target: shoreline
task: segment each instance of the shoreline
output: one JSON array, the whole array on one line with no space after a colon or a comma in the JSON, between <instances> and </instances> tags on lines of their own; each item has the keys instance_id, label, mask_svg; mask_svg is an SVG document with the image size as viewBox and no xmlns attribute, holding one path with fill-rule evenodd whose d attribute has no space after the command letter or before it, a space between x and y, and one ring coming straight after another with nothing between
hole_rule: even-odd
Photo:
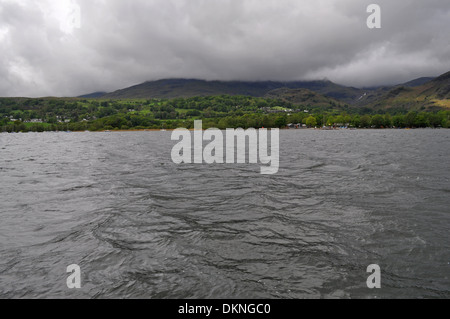
<instances>
[{"instance_id":1,"label":"shoreline","mask_svg":"<svg viewBox=\"0 0 450 319\"><path fill-rule=\"evenodd\" d=\"M168 129L164 130L156 129L132 129L130 130L111 130L89 131L49 131L37 132L33 131L25 132L0 132L0 134L17 134L40 133L110 133L143 132L172 132L177 129ZM371 130L377 130L375 131L384 130L436 130L447 129L445 128L354 128L348 129L342 128L311 128L293 129L283 128L279 131L294 131L292 132L301 131L348 131ZM195 129L187 129L191 132L196 131ZM201 131L205 131L208 129L203 129Z\"/></svg>"}]
</instances>

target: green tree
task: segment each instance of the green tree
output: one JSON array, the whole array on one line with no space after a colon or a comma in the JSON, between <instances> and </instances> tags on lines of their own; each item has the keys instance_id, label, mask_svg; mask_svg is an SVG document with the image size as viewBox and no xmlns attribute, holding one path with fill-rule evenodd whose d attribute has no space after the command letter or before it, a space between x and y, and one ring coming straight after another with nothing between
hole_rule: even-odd
<instances>
[{"instance_id":1,"label":"green tree","mask_svg":"<svg viewBox=\"0 0 450 319\"><path fill-rule=\"evenodd\" d=\"M275 123L274 123L276 127L281 128L282 128L286 127L287 123L287 118L285 116L282 116L278 117L275 121Z\"/></svg>"},{"instance_id":2,"label":"green tree","mask_svg":"<svg viewBox=\"0 0 450 319\"><path fill-rule=\"evenodd\" d=\"M317 121L315 117L311 116L306 119L306 123L305 124L309 127L316 127L317 125Z\"/></svg>"},{"instance_id":3,"label":"green tree","mask_svg":"<svg viewBox=\"0 0 450 319\"><path fill-rule=\"evenodd\" d=\"M361 116L357 115L353 117L350 123L352 125L350 126L356 127L360 127L361 124L360 117Z\"/></svg>"},{"instance_id":4,"label":"green tree","mask_svg":"<svg viewBox=\"0 0 450 319\"><path fill-rule=\"evenodd\" d=\"M428 122L430 126L434 127L438 127L442 125L442 118L437 114L429 114L428 117L427 122Z\"/></svg>"},{"instance_id":5,"label":"green tree","mask_svg":"<svg viewBox=\"0 0 450 319\"><path fill-rule=\"evenodd\" d=\"M351 124L352 120L352 117L350 115L346 115L344 118L345 123L344 123L345 125L350 124Z\"/></svg>"},{"instance_id":6,"label":"green tree","mask_svg":"<svg viewBox=\"0 0 450 319\"><path fill-rule=\"evenodd\" d=\"M387 127L392 127L392 118L390 114L385 114L384 119L384 126Z\"/></svg>"},{"instance_id":7,"label":"green tree","mask_svg":"<svg viewBox=\"0 0 450 319\"><path fill-rule=\"evenodd\" d=\"M360 119L360 127L364 128L368 128L370 127L371 119L369 115L363 115Z\"/></svg>"},{"instance_id":8,"label":"green tree","mask_svg":"<svg viewBox=\"0 0 450 319\"><path fill-rule=\"evenodd\" d=\"M382 128L384 125L384 120L382 115L378 114L372 117L372 119L371 124L377 128Z\"/></svg>"},{"instance_id":9,"label":"green tree","mask_svg":"<svg viewBox=\"0 0 450 319\"><path fill-rule=\"evenodd\" d=\"M423 128L428 126L428 123L424 113L419 113L421 114L418 114L415 120L415 122L414 126L416 127Z\"/></svg>"},{"instance_id":10,"label":"green tree","mask_svg":"<svg viewBox=\"0 0 450 319\"><path fill-rule=\"evenodd\" d=\"M340 125L344 125L346 124L345 121L345 117L341 115L340 115L336 117L335 122L335 123Z\"/></svg>"},{"instance_id":11,"label":"green tree","mask_svg":"<svg viewBox=\"0 0 450 319\"><path fill-rule=\"evenodd\" d=\"M405 117L405 125L410 128L415 127L416 123L417 112L413 111L410 111Z\"/></svg>"},{"instance_id":12,"label":"green tree","mask_svg":"<svg viewBox=\"0 0 450 319\"><path fill-rule=\"evenodd\" d=\"M335 124L336 122L334 117L332 116L331 116L327 118L326 124L327 126L331 126Z\"/></svg>"},{"instance_id":13,"label":"green tree","mask_svg":"<svg viewBox=\"0 0 450 319\"><path fill-rule=\"evenodd\" d=\"M406 126L404 116L399 114L400 115L395 115L392 119L392 125L398 128L402 128Z\"/></svg>"}]
</instances>

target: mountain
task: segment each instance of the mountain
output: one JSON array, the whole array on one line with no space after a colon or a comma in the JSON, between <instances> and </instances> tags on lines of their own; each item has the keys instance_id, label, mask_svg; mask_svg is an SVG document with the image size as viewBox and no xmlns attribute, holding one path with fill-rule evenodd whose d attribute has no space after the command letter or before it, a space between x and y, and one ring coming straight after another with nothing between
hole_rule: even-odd
<instances>
[{"instance_id":1,"label":"mountain","mask_svg":"<svg viewBox=\"0 0 450 319\"><path fill-rule=\"evenodd\" d=\"M257 82L229 81L209 81L189 79L167 79L163 80L147 82L104 95L102 98L115 99L140 98L164 98L168 99L181 97L186 98L197 96L232 95L242 95L258 97L262 97L273 90L282 88L297 89L307 89L342 101L346 103L351 103L355 102L357 98L363 94L364 90L339 85L329 81L306 81L284 82L265 81Z\"/></svg>"},{"instance_id":2,"label":"mountain","mask_svg":"<svg viewBox=\"0 0 450 319\"><path fill-rule=\"evenodd\" d=\"M438 99L449 99L450 97L450 72L446 73L420 87L424 89L421 93L422 96L435 97Z\"/></svg>"},{"instance_id":3,"label":"mountain","mask_svg":"<svg viewBox=\"0 0 450 319\"><path fill-rule=\"evenodd\" d=\"M431 81L436 78L430 77L422 77L407 82L402 84L391 86L384 86L368 88L363 89L364 93L360 95L357 99L349 103L358 106L366 106L371 104L381 99L392 90L402 87L412 88L420 86Z\"/></svg>"},{"instance_id":4,"label":"mountain","mask_svg":"<svg viewBox=\"0 0 450 319\"><path fill-rule=\"evenodd\" d=\"M268 91L279 87L271 82L243 82L233 81L229 82L215 81L209 81L190 79L164 79L166 80L151 81L113 92L105 95L105 98L117 99L134 98L163 98L168 99L181 97L186 98L198 96L231 95L263 96Z\"/></svg>"},{"instance_id":5,"label":"mountain","mask_svg":"<svg viewBox=\"0 0 450 319\"><path fill-rule=\"evenodd\" d=\"M368 104L369 107L376 109L420 110L436 110L444 108L450 108L450 71L421 85L415 87L399 86L392 88L377 99Z\"/></svg>"},{"instance_id":6,"label":"mountain","mask_svg":"<svg viewBox=\"0 0 450 319\"><path fill-rule=\"evenodd\" d=\"M398 86L411 87L417 87L425 84L435 79L434 77L423 77L416 79L402 84Z\"/></svg>"},{"instance_id":7,"label":"mountain","mask_svg":"<svg viewBox=\"0 0 450 319\"><path fill-rule=\"evenodd\" d=\"M331 105L339 107L347 105L354 107L361 107L379 110L389 109L402 111L411 109L418 110L434 110L450 107L450 71L436 78L423 77L399 85L374 88L357 88L340 85L327 80L317 81L296 81L288 82L266 81L255 82L235 81L210 81L191 79L169 79L147 82L110 93L99 92L81 96L85 98L120 99L145 99L158 98L162 99L185 98L200 96L237 95L278 98L300 105Z\"/></svg>"},{"instance_id":8,"label":"mountain","mask_svg":"<svg viewBox=\"0 0 450 319\"><path fill-rule=\"evenodd\" d=\"M107 94L107 92L96 92L92 93L84 95L78 96L78 98L100 98Z\"/></svg>"}]
</instances>

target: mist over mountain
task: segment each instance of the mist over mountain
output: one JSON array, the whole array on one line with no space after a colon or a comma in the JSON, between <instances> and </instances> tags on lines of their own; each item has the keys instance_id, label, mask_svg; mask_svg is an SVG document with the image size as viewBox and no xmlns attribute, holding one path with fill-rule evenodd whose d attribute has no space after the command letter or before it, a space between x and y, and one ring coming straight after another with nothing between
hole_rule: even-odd
<instances>
[{"instance_id":1,"label":"mist over mountain","mask_svg":"<svg viewBox=\"0 0 450 319\"><path fill-rule=\"evenodd\" d=\"M437 75L448 70L450 63L450 48L448 44L450 7L448 0L408 0L406 5L398 1L380 0L376 2L382 9L382 28L374 30L367 27L367 7L370 2L333 0L312 1L300 0L233 0L221 1L113 0L103 1L73 0L56 1L52 0L0 0L0 96L7 97L77 96L93 92L109 92L135 84L163 79L199 79L211 81L307 81L327 78L336 83L359 88L399 84L421 76ZM319 92L351 102L360 92L339 92L331 88L331 92ZM203 92L199 90L198 94L214 94L217 90ZM310 87L296 85L290 88L302 88L318 90ZM252 94L257 93L243 89L241 93Z\"/></svg>"}]
</instances>

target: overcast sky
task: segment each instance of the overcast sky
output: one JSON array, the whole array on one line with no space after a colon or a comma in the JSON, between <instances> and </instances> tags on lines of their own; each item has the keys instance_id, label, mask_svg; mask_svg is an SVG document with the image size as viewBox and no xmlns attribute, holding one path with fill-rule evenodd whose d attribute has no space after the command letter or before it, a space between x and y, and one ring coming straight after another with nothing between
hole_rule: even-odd
<instances>
[{"instance_id":1,"label":"overcast sky","mask_svg":"<svg viewBox=\"0 0 450 319\"><path fill-rule=\"evenodd\" d=\"M248 0L0 0L0 96L75 96L96 91L112 91L146 81L167 78L195 78L211 80L274 80L329 79L337 83L361 87L384 84L398 84L421 76L437 76L450 70L450 0L440 0ZM367 26L367 6L373 2L382 7L382 29L370 30ZM81 19L77 16L78 6Z\"/></svg>"}]
</instances>

